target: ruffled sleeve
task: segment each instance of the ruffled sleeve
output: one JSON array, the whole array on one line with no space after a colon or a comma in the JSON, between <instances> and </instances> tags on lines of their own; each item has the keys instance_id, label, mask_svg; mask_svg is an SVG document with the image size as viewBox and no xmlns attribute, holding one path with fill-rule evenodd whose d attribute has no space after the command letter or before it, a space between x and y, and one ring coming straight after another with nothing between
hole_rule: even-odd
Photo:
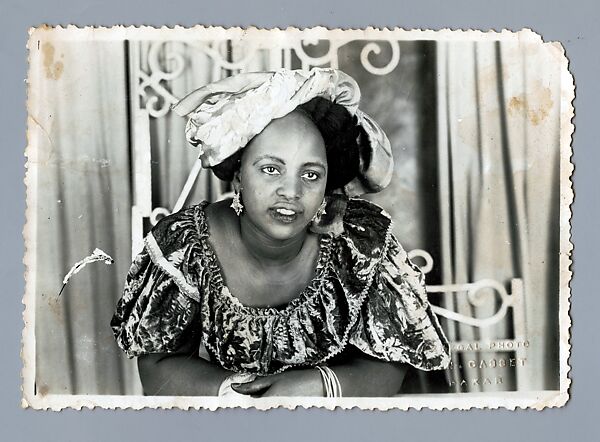
<instances>
[{"instance_id":1,"label":"ruffled sleeve","mask_svg":"<svg viewBox=\"0 0 600 442\"><path fill-rule=\"evenodd\" d=\"M422 370L446 369L450 361L449 344L427 299L424 276L418 267L411 262L399 242L391 233L392 226L389 217L381 208L367 201L351 200L346 214L344 241L352 252L348 271L354 274L353 288L363 287L365 296L349 336L349 342L366 354L383 360L407 363ZM348 274L347 281L352 279Z\"/></svg>"},{"instance_id":2,"label":"ruffled sleeve","mask_svg":"<svg viewBox=\"0 0 600 442\"><path fill-rule=\"evenodd\" d=\"M425 289L424 277L418 268L410 262L406 253L395 238L391 235L379 273L373 282L373 286L364 304L350 339L351 343L367 354L385 360L408 363L422 370L432 370L446 368L450 362L448 342L428 301Z\"/></svg>"},{"instance_id":3,"label":"ruffled sleeve","mask_svg":"<svg viewBox=\"0 0 600 442\"><path fill-rule=\"evenodd\" d=\"M111 324L118 345L130 358L144 354L176 352L198 334L196 318L200 309L199 304L199 294L195 281L200 271L195 258L194 244L195 226L192 208L162 219L145 238L143 251L136 256L127 275L124 291L118 303Z\"/></svg>"}]
</instances>

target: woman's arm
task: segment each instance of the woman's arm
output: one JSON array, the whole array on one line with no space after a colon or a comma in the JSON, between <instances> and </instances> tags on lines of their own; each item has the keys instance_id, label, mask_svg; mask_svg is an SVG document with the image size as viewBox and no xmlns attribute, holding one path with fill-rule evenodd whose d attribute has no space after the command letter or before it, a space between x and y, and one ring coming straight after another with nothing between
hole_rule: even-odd
<instances>
[{"instance_id":1,"label":"woman's arm","mask_svg":"<svg viewBox=\"0 0 600 442\"><path fill-rule=\"evenodd\" d=\"M335 372L339 379L344 397L382 397L391 396L399 392L408 367L404 364L386 362L359 356L346 363L329 367ZM233 390L243 394L258 395L262 397L273 396L324 396L325 392L320 372L315 368L290 370L276 375L261 377L250 383L236 385L232 385Z\"/></svg>"},{"instance_id":2,"label":"woman's arm","mask_svg":"<svg viewBox=\"0 0 600 442\"><path fill-rule=\"evenodd\" d=\"M408 368L406 364L382 361L368 358L357 357L345 364L329 367L334 371L338 378L342 387L343 396L350 397L382 397L393 396L399 392Z\"/></svg>"},{"instance_id":3,"label":"woman's arm","mask_svg":"<svg viewBox=\"0 0 600 442\"><path fill-rule=\"evenodd\" d=\"M192 354L179 353L175 354L149 354L138 357L138 368L145 395L195 396L217 396L221 383L232 373L216 365Z\"/></svg>"}]
</instances>

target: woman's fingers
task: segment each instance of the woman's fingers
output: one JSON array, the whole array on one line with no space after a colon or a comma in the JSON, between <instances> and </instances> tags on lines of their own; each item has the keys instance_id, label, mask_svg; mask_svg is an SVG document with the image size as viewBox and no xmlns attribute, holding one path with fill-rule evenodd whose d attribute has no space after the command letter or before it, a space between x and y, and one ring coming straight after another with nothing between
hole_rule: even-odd
<instances>
[{"instance_id":1,"label":"woman's fingers","mask_svg":"<svg viewBox=\"0 0 600 442\"><path fill-rule=\"evenodd\" d=\"M260 377L251 382L239 384L232 384L231 386L233 390L241 394L245 394L250 395L257 394L267 389L271 386L274 381L272 375L267 377Z\"/></svg>"},{"instance_id":2,"label":"woman's fingers","mask_svg":"<svg viewBox=\"0 0 600 442\"><path fill-rule=\"evenodd\" d=\"M261 388L257 388L259 387L251 382L247 383L239 384L232 384L231 387L233 390L241 394L248 394L246 395L258 393L257 392L262 389Z\"/></svg>"}]
</instances>

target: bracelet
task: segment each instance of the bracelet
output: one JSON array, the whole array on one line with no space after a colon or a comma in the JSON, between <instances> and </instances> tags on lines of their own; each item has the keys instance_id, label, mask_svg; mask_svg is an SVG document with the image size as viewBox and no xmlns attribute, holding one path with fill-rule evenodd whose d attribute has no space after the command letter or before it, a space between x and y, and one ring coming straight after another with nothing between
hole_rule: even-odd
<instances>
[{"instance_id":1,"label":"bracelet","mask_svg":"<svg viewBox=\"0 0 600 442\"><path fill-rule=\"evenodd\" d=\"M326 366L315 366L319 371L321 375L326 394L326 397L342 397L342 390L341 385L337 376L333 370Z\"/></svg>"}]
</instances>

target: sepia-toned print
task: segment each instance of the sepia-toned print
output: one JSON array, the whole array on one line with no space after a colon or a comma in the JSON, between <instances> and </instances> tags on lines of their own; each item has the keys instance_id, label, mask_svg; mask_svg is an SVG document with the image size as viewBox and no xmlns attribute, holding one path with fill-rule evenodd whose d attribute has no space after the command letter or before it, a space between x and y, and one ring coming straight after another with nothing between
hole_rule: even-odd
<instances>
[{"instance_id":1,"label":"sepia-toned print","mask_svg":"<svg viewBox=\"0 0 600 442\"><path fill-rule=\"evenodd\" d=\"M565 405L568 395L570 262L571 145L574 84L562 46L527 30L516 32L294 29L197 28L38 28L30 30L28 88L26 283L23 343L23 407L58 410L68 407L143 408L297 407L310 406L373 409L545 408Z\"/></svg>"}]
</instances>

